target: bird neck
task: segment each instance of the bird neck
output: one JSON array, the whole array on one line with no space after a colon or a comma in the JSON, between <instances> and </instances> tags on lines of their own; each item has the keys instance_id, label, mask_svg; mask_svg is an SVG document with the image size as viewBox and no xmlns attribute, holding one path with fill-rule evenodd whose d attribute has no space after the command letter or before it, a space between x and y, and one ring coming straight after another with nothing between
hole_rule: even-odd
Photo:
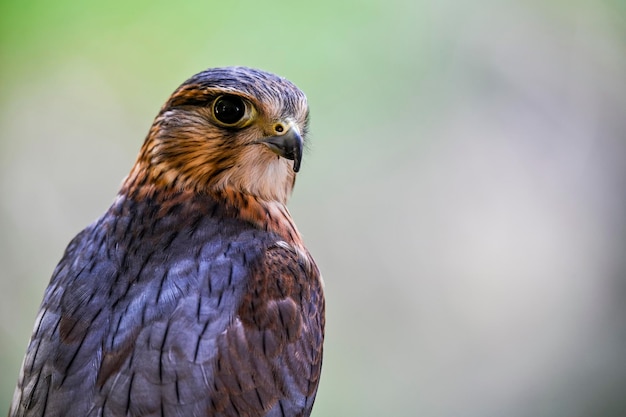
<instances>
[{"instance_id":1,"label":"bird neck","mask_svg":"<svg viewBox=\"0 0 626 417\"><path fill-rule=\"evenodd\" d=\"M207 198L215 201L223 205L228 216L238 218L253 224L260 229L275 233L291 245L300 250L305 250L301 236L286 206L284 201L265 199L227 185L219 187L206 189L189 189L170 186L156 181L149 175L149 171L144 169L137 164L123 183L120 193L133 200L150 199L154 201L183 203L191 201L197 202Z\"/></svg>"},{"instance_id":2,"label":"bird neck","mask_svg":"<svg viewBox=\"0 0 626 417\"><path fill-rule=\"evenodd\" d=\"M155 155L154 146L155 140L151 140L150 135L144 144L136 161L123 186L129 188L134 188L151 184L160 189L206 193L219 192L231 188L245 194L253 195L264 201L277 201L285 205L293 189L295 182L295 174L289 160L271 155L261 159L254 157L255 153L251 147L247 147L240 155L237 163L233 165L226 164L218 158L208 158L205 153L199 153L202 157L197 156L185 161L178 159L166 158L160 161Z\"/></svg>"},{"instance_id":3,"label":"bird neck","mask_svg":"<svg viewBox=\"0 0 626 417\"><path fill-rule=\"evenodd\" d=\"M241 192L233 188L228 187L213 194L217 199L223 201L229 209L234 211L238 217L251 223L264 230L276 233L280 236L288 243L299 249L304 250L304 245L300 234L286 206L283 202L272 200L265 200L253 195Z\"/></svg>"}]
</instances>

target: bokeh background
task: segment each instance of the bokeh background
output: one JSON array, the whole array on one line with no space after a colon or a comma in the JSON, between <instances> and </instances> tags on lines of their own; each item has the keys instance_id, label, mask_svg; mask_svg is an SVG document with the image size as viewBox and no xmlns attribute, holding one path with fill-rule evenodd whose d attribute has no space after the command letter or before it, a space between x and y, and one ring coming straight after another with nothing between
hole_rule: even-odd
<instances>
[{"instance_id":1,"label":"bokeh background","mask_svg":"<svg viewBox=\"0 0 626 417\"><path fill-rule=\"evenodd\" d=\"M328 309L325 365L314 416L543 417L626 416L626 3L622 0L472 0L318 0L309 2L107 1L2 1L0 5L0 413L8 408L19 367L45 285L70 238L106 210L128 170L160 105L183 80L206 67L226 65L256 66L290 78L307 93L312 111L311 145L289 207L325 276Z\"/></svg>"}]
</instances>

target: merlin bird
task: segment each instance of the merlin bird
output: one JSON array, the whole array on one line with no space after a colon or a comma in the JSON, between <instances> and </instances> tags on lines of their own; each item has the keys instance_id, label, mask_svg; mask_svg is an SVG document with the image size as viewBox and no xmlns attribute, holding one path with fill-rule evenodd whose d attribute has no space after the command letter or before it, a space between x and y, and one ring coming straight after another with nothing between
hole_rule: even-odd
<instances>
[{"instance_id":1,"label":"merlin bird","mask_svg":"<svg viewBox=\"0 0 626 417\"><path fill-rule=\"evenodd\" d=\"M54 272L44 297L23 363L9 416L81 417L138 416L310 416L321 372L324 319L323 284L317 267L305 246L286 207L301 161L308 121L308 106L304 94L291 82L263 71L240 67L209 69L190 78L175 91L157 115L133 167L108 212L73 238Z\"/></svg>"}]
</instances>

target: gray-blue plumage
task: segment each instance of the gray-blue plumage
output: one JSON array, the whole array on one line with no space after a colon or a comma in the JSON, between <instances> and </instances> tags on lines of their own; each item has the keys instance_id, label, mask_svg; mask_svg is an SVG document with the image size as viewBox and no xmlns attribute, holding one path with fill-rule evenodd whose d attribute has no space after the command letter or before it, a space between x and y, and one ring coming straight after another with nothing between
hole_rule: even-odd
<instances>
[{"instance_id":1,"label":"gray-blue plumage","mask_svg":"<svg viewBox=\"0 0 626 417\"><path fill-rule=\"evenodd\" d=\"M225 415L230 405L211 404L213 392L233 384L241 392L250 391L244 403L268 400L268 415L301 415L312 403L314 396L295 388L294 380L305 375L292 375L281 357L276 362L263 357L263 346L251 354L244 325L234 322L244 293L251 290L250 274L256 271L268 249L283 250L277 243L282 239L274 233L260 230L249 223L230 216L224 204L204 195L184 204L150 201L135 202L121 196L103 217L79 234L69 245L51 280L25 361L21 405L13 416L119 416L188 416ZM224 382L215 376L221 346L222 356L241 360L248 376L238 374L239 370L230 369L230 380ZM279 381L265 383L268 390L282 390L289 397L271 402L272 394L257 394L254 380L256 372L268 372L270 380L278 376ZM315 356L322 340L304 337L305 348ZM296 279L307 269L292 253L291 265ZM316 366L320 358L300 359ZM306 366L297 371L311 372ZM300 409L296 414L287 411Z\"/></svg>"}]
</instances>

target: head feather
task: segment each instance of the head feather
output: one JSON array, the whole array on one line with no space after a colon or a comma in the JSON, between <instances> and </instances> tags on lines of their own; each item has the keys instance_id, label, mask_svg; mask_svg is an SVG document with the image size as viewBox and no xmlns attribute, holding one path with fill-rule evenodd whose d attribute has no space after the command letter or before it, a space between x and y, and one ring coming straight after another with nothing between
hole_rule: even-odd
<instances>
[{"instance_id":1,"label":"head feather","mask_svg":"<svg viewBox=\"0 0 626 417\"><path fill-rule=\"evenodd\" d=\"M290 160L279 157L258 141L264 137L271 136L271 127L280 122L294 123L303 134L304 140L308 121L308 107L305 95L291 82L283 78L260 70L243 67L225 67L205 70L189 78L174 92L161 109L154 122L145 141L135 165L125 184L127 189L146 188L152 192L160 190L191 191L199 193L220 192L230 189L268 201L277 201L284 204L291 193L295 180L295 175ZM249 119L240 125L226 126L216 120L212 107L216 99L226 94L242 98L250 109Z\"/></svg>"}]
</instances>

